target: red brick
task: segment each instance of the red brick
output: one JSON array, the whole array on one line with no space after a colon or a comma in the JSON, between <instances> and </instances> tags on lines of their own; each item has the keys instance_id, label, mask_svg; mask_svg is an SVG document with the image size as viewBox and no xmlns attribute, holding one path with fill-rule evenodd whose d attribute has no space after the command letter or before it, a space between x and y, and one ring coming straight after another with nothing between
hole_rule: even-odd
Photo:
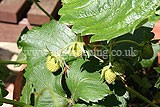
<instances>
[{"instance_id":1,"label":"red brick","mask_svg":"<svg viewBox=\"0 0 160 107\"><path fill-rule=\"evenodd\" d=\"M154 39L155 38L156 39L160 39L160 20L158 21L157 21L153 29L153 31L155 35ZM160 65L160 51L158 54L158 62ZM160 40L159 43L160 45Z\"/></svg>"},{"instance_id":2,"label":"red brick","mask_svg":"<svg viewBox=\"0 0 160 107\"><path fill-rule=\"evenodd\" d=\"M156 39L160 39L160 20L158 21L157 21L153 29L153 31L155 35L154 39L155 38Z\"/></svg>"},{"instance_id":3,"label":"red brick","mask_svg":"<svg viewBox=\"0 0 160 107\"><path fill-rule=\"evenodd\" d=\"M160 51L158 54L158 62L160 66Z\"/></svg>"},{"instance_id":4,"label":"red brick","mask_svg":"<svg viewBox=\"0 0 160 107\"><path fill-rule=\"evenodd\" d=\"M25 27L25 25L20 25L12 24L0 23L0 42L16 42L21 33L21 32Z\"/></svg>"},{"instance_id":5,"label":"red brick","mask_svg":"<svg viewBox=\"0 0 160 107\"><path fill-rule=\"evenodd\" d=\"M30 24L39 25L46 23L49 23L50 22L50 18L47 16L46 15L43 11L38 8L34 3L31 7L31 8L27 15L28 19ZM59 0L47 0L47 3L46 0L40 0L39 4L51 15L54 17L56 16L57 8L59 8L60 2Z\"/></svg>"},{"instance_id":6,"label":"red brick","mask_svg":"<svg viewBox=\"0 0 160 107\"><path fill-rule=\"evenodd\" d=\"M27 0L2 0L0 4L0 21L15 23L17 23L22 17L22 16L27 9L30 5L29 1L28 3Z\"/></svg>"}]
</instances>

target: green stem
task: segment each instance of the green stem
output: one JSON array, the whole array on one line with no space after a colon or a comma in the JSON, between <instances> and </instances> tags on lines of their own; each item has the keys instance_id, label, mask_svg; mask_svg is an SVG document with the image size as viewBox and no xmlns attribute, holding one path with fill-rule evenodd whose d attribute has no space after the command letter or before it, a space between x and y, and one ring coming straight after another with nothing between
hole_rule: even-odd
<instances>
[{"instance_id":1,"label":"green stem","mask_svg":"<svg viewBox=\"0 0 160 107\"><path fill-rule=\"evenodd\" d=\"M153 103L145 97L143 96L139 93L130 88L131 87L126 86L126 89L133 94L137 96L145 102L149 104L153 107L159 107L159 106Z\"/></svg>"},{"instance_id":2,"label":"green stem","mask_svg":"<svg viewBox=\"0 0 160 107\"><path fill-rule=\"evenodd\" d=\"M60 56L62 53L62 52L72 44L75 42L72 42L70 43L63 48L60 52Z\"/></svg>"},{"instance_id":3,"label":"green stem","mask_svg":"<svg viewBox=\"0 0 160 107\"><path fill-rule=\"evenodd\" d=\"M0 61L0 64L27 64L27 61Z\"/></svg>"},{"instance_id":4,"label":"green stem","mask_svg":"<svg viewBox=\"0 0 160 107\"><path fill-rule=\"evenodd\" d=\"M54 19L50 14L41 7L41 6L38 4L39 3L34 0L32 1L45 13L51 20Z\"/></svg>"},{"instance_id":5,"label":"green stem","mask_svg":"<svg viewBox=\"0 0 160 107\"><path fill-rule=\"evenodd\" d=\"M0 103L4 103L11 104L16 106L27 107L33 107L33 106L20 102L15 101L6 99L1 97L0 98Z\"/></svg>"},{"instance_id":6,"label":"green stem","mask_svg":"<svg viewBox=\"0 0 160 107\"><path fill-rule=\"evenodd\" d=\"M107 50L109 49L103 45L94 45L94 47L100 47ZM98 59L100 62L104 63L104 61L100 58L95 55L93 56Z\"/></svg>"},{"instance_id":7,"label":"green stem","mask_svg":"<svg viewBox=\"0 0 160 107\"><path fill-rule=\"evenodd\" d=\"M111 44L109 51L109 66L111 66L111 62L112 54L111 55L112 51L112 46ZM93 47L101 47L107 50L109 49L103 45L96 45Z\"/></svg>"},{"instance_id":8,"label":"green stem","mask_svg":"<svg viewBox=\"0 0 160 107\"><path fill-rule=\"evenodd\" d=\"M77 34L77 41L79 42L83 42L83 37L79 34Z\"/></svg>"},{"instance_id":9,"label":"green stem","mask_svg":"<svg viewBox=\"0 0 160 107\"><path fill-rule=\"evenodd\" d=\"M136 45L140 45L136 42L131 40L121 40L114 43L117 44L125 42L132 43Z\"/></svg>"},{"instance_id":10,"label":"green stem","mask_svg":"<svg viewBox=\"0 0 160 107\"><path fill-rule=\"evenodd\" d=\"M109 54L109 66L113 65L111 64L112 56L112 45L110 45Z\"/></svg>"}]
</instances>

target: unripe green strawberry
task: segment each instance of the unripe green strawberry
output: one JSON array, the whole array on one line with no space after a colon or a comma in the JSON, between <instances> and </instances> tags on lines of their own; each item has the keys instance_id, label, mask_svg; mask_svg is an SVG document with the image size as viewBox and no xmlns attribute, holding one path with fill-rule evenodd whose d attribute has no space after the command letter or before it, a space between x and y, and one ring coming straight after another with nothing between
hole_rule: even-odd
<instances>
[{"instance_id":1,"label":"unripe green strawberry","mask_svg":"<svg viewBox=\"0 0 160 107\"><path fill-rule=\"evenodd\" d=\"M55 57L51 56L48 56L47 59L46 63L47 69L51 72L56 72L60 67L60 62L57 61L56 63Z\"/></svg>"},{"instance_id":2,"label":"unripe green strawberry","mask_svg":"<svg viewBox=\"0 0 160 107\"><path fill-rule=\"evenodd\" d=\"M82 54L85 53L84 46L84 42L74 42L70 44L67 49L67 54L72 55L77 58L80 57L82 57Z\"/></svg>"},{"instance_id":3,"label":"unripe green strawberry","mask_svg":"<svg viewBox=\"0 0 160 107\"><path fill-rule=\"evenodd\" d=\"M116 77L116 74L111 70L113 69L108 69L107 71L106 69L105 75L105 79L108 84L110 84L115 81Z\"/></svg>"},{"instance_id":4,"label":"unripe green strawberry","mask_svg":"<svg viewBox=\"0 0 160 107\"><path fill-rule=\"evenodd\" d=\"M151 44L149 43L145 43L143 47L142 48L142 58L145 59L149 59L153 57L154 52Z\"/></svg>"}]
</instances>

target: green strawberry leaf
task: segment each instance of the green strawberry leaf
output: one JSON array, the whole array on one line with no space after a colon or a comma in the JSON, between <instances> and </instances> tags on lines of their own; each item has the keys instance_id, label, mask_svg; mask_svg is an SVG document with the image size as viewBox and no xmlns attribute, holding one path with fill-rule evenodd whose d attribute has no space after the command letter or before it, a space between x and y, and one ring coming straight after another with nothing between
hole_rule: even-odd
<instances>
[{"instance_id":1,"label":"green strawberry leaf","mask_svg":"<svg viewBox=\"0 0 160 107\"><path fill-rule=\"evenodd\" d=\"M135 30L136 31L132 34L128 33L119 37L118 37L112 40L116 42L118 41L125 40L131 40L136 42L140 44L141 43L144 41L150 41L154 36L155 35L151 32L152 30L152 28L144 27L143 26L139 28ZM126 58L134 58L136 55L137 45L133 44L134 43L123 42L121 43L120 43L113 47L113 57ZM121 51L121 54L119 54L120 52L118 51Z\"/></svg>"},{"instance_id":2,"label":"green strawberry leaf","mask_svg":"<svg viewBox=\"0 0 160 107\"><path fill-rule=\"evenodd\" d=\"M85 69L86 63L89 66L96 66L94 65L90 65L87 63L89 62L82 59L77 59L79 60L74 61L70 67L71 68L67 71L67 75L66 82L69 89L71 91L72 97L75 101L78 101L79 99L83 100L87 102L91 101L93 102L97 102L97 101L102 99L106 96L112 93L107 85L107 84L104 83L102 79L100 79L100 74L98 72L88 71L89 70ZM90 73L91 72L93 73Z\"/></svg>"},{"instance_id":3,"label":"green strawberry leaf","mask_svg":"<svg viewBox=\"0 0 160 107\"><path fill-rule=\"evenodd\" d=\"M106 99L99 101L100 106L101 105L104 105L104 107L121 107L120 104L122 104L114 94L110 95L104 98ZM126 106L121 106L124 107Z\"/></svg>"},{"instance_id":4,"label":"green strawberry leaf","mask_svg":"<svg viewBox=\"0 0 160 107\"><path fill-rule=\"evenodd\" d=\"M30 80L34 87L37 93L40 93L44 88L48 88L52 90L55 94L56 92L56 98L58 99L59 103L66 105L67 102L66 101L64 97L66 96L66 95L61 85L61 75L56 76L52 74L52 73L47 70L46 65L46 58L45 56L43 56L38 57L31 57L31 59L28 59L28 65L26 69L26 73L24 75L27 80ZM49 107L52 105L53 106L55 106L55 102L52 99L52 95L50 94L46 94L46 93L42 95L38 101L38 106L41 107L45 107L43 106L47 104L48 106Z\"/></svg>"},{"instance_id":5,"label":"green strawberry leaf","mask_svg":"<svg viewBox=\"0 0 160 107\"><path fill-rule=\"evenodd\" d=\"M48 50L53 51L51 52L59 53L62 49L64 47L71 42L75 41L77 39L76 38L75 34L71 32L71 31L67 26L60 24L54 20L47 24L42 25L42 27L35 27L30 31L29 31L25 34L21 36L18 42L18 45L22 47L23 47L23 52L27 57L27 66L25 74L24 73L25 78L31 82L36 91L36 93L39 93L46 88L51 90L55 95L57 100L58 100L59 104L63 106L67 104L66 98L65 97L66 95L62 87L61 80L62 75L57 75L52 73L47 70L46 65L46 55L48 54ZM39 98L37 104L38 102L38 107L44 107L56 106L56 102L52 99L53 97L50 93L46 94L46 93L48 90L44 91L45 94L42 94Z\"/></svg>"},{"instance_id":6,"label":"green strawberry leaf","mask_svg":"<svg viewBox=\"0 0 160 107\"><path fill-rule=\"evenodd\" d=\"M8 95L8 92L5 88L3 81L0 80L0 97L4 97ZM0 103L0 107L2 104L3 103Z\"/></svg>"},{"instance_id":7,"label":"green strawberry leaf","mask_svg":"<svg viewBox=\"0 0 160 107\"><path fill-rule=\"evenodd\" d=\"M160 78L159 78L155 85L155 87L160 89Z\"/></svg>"},{"instance_id":8,"label":"green strawberry leaf","mask_svg":"<svg viewBox=\"0 0 160 107\"><path fill-rule=\"evenodd\" d=\"M101 105L95 105L95 104L91 106L87 106L90 107L105 107Z\"/></svg>"},{"instance_id":9,"label":"green strawberry leaf","mask_svg":"<svg viewBox=\"0 0 160 107\"><path fill-rule=\"evenodd\" d=\"M153 28L155 24L156 23L150 22L149 21L144 24L142 25L145 27Z\"/></svg>"},{"instance_id":10,"label":"green strawberry leaf","mask_svg":"<svg viewBox=\"0 0 160 107\"><path fill-rule=\"evenodd\" d=\"M23 51L21 51L21 52L18 56L17 61L26 61L27 60L27 56L25 55ZM15 64L15 67L19 67L23 64Z\"/></svg>"},{"instance_id":11,"label":"green strawberry leaf","mask_svg":"<svg viewBox=\"0 0 160 107\"><path fill-rule=\"evenodd\" d=\"M33 94L34 90L34 89L31 83L29 82L27 82L23 88L22 92L22 96L20 98L20 102L26 103L26 104L30 105L31 104L31 100L35 101L33 100L35 99L31 99L31 94Z\"/></svg>"},{"instance_id":12,"label":"green strawberry leaf","mask_svg":"<svg viewBox=\"0 0 160 107\"><path fill-rule=\"evenodd\" d=\"M17 42L21 40L21 36L22 36L28 32L29 31L28 27L25 27L22 31L18 39L17 38ZM21 48L19 44L18 48Z\"/></svg>"},{"instance_id":13,"label":"green strawberry leaf","mask_svg":"<svg viewBox=\"0 0 160 107\"><path fill-rule=\"evenodd\" d=\"M140 87L145 89L146 90L152 87L152 85L148 79L148 78L145 77L141 78L139 78L141 77L135 74L132 74L131 77L135 83L137 83L139 86Z\"/></svg>"},{"instance_id":14,"label":"green strawberry leaf","mask_svg":"<svg viewBox=\"0 0 160 107\"><path fill-rule=\"evenodd\" d=\"M6 65L2 64L0 64L0 79L5 82L9 79L10 76L11 78L12 72L11 74L11 70L8 69Z\"/></svg>"},{"instance_id":15,"label":"green strawberry leaf","mask_svg":"<svg viewBox=\"0 0 160 107\"><path fill-rule=\"evenodd\" d=\"M155 85L156 88L160 88L160 76ZM156 68L155 69L159 74L160 72L160 67L158 67Z\"/></svg>"},{"instance_id":16,"label":"green strawberry leaf","mask_svg":"<svg viewBox=\"0 0 160 107\"><path fill-rule=\"evenodd\" d=\"M149 22L154 23L155 23L159 20L160 16L158 16L154 13L151 13L153 14L149 17L148 21L149 19Z\"/></svg>"},{"instance_id":17,"label":"green strawberry leaf","mask_svg":"<svg viewBox=\"0 0 160 107\"><path fill-rule=\"evenodd\" d=\"M87 105L83 104L74 104L74 106L72 107L87 107Z\"/></svg>"},{"instance_id":18,"label":"green strawberry leaf","mask_svg":"<svg viewBox=\"0 0 160 107\"><path fill-rule=\"evenodd\" d=\"M143 77L141 81L141 87L145 88L143 89L148 89L152 87L152 85L148 79L147 77Z\"/></svg>"},{"instance_id":19,"label":"green strawberry leaf","mask_svg":"<svg viewBox=\"0 0 160 107\"><path fill-rule=\"evenodd\" d=\"M127 105L126 98L124 97L129 97L127 96L129 95L127 91L125 94L126 95L120 96L113 94L106 97L105 98L104 100L99 101L99 103L97 104L99 104L103 107L103 106L106 107L127 107ZM99 107L98 105L97 107Z\"/></svg>"},{"instance_id":20,"label":"green strawberry leaf","mask_svg":"<svg viewBox=\"0 0 160 107\"><path fill-rule=\"evenodd\" d=\"M160 73L160 67L155 67L157 68L153 68L159 73Z\"/></svg>"},{"instance_id":21,"label":"green strawberry leaf","mask_svg":"<svg viewBox=\"0 0 160 107\"><path fill-rule=\"evenodd\" d=\"M125 98L123 97L125 96L116 96L117 100L121 103L117 106L113 106L116 107L127 107L127 102ZM130 94L126 93L126 97L127 96Z\"/></svg>"},{"instance_id":22,"label":"green strawberry leaf","mask_svg":"<svg viewBox=\"0 0 160 107\"><path fill-rule=\"evenodd\" d=\"M155 12L157 13L156 14L160 15L160 10L159 10Z\"/></svg>"},{"instance_id":23,"label":"green strawberry leaf","mask_svg":"<svg viewBox=\"0 0 160 107\"><path fill-rule=\"evenodd\" d=\"M5 83L4 85L3 81L0 80L0 97L4 97L8 95L8 91L5 89Z\"/></svg>"},{"instance_id":24,"label":"green strawberry leaf","mask_svg":"<svg viewBox=\"0 0 160 107\"><path fill-rule=\"evenodd\" d=\"M59 103L66 106L67 102L65 98L66 95L61 85L61 75L59 75L57 76L48 71L46 67L46 57L44 56L40 56L38 57L32 57L28 58L28 63L25 74L24 75L26 79L30 81L33 85L36 91L36 93L40 93L43 89L47 88L52 90L55 94L56 98L57 98ZM45 93L41 95L37 103L38 103L38 107L44 107L56 106L56 103L52 99L52 95L48 93L46 95L46 90Z\"/></svg>"},{"instance_id":25,"label":"green strawberry leaf","mask_svg":"<svg viewBox=\"0 0 160 107\"><path fill-rule=\"evenodd\" d=\"M119 104L115 106L120 107L126 107L127 105L126 99L129 99L129 94L125 87L124 83L121 81L115 81L115 83L112 87L111 85L111 89L115 90L114 91L114 94L117 99L119 103Z\"/></svg>"},{"instance_id":26,"label":"green strawberry leaf","mask_svg":"<svg viewBox=\"0 0 160 107\"><path fill-rule=\"evenodd\" d=\"M76 36L75 34L71 32L70 28L69 28L66 26L57 22L54 20L52 20L49 24L47 23L42 25L42 27L35 27L30 31L29 31L25 34L19 38L18 45L19 46L23 47L23 50L24 54L27 54L27 56L33 57L42 55L43 56L47 54L48 50L52 52L58 53L68 44L72 42L76 41Z\"/></svg>"},{"instance_id":27,"label":"green strawberry leaf","mask_svg":"<svg viewBox=\"0 0 160 107\"><path fill-rule=\"evenodd\" d=\"M48 88L44 88L43 91L42 89L40 93L37 93L38 97L36 99L37 102L36 103L37 107L64 107L68 105L68 102L64 100L66 100L68 99L62 96L60 96L56 93L58 92L56 92L51 89L47 87Z\"/></svg>"},{"instance_id":28,"label":"green strawberry leaf","mask_svg":"<svg viewBox=\"0 0 160 107\"><path fill-rule=\"evenodd\" d=\"M101 105L97 105L93 104L92 106L88 106L84 104L74 104L74 106L72 107L105 107Z\"/></svg>"},{"instance_id":29,"label":"green strawberry leaf","mask_svg":"<svg viewBox=\"0 0 160 107\"><path fill-rule=\"evenodd\" d=\"M79 0L61 0L64 4L62 8L59 12L60 16L61 14L60 22L69 25L73 25L72 29L76 34L80 33L83 35L93 35L91 38L91 42L108 40L108 41L112 39L127 33L133 33L137 26L145 20L154 15L156 10L159 6L160 5L160 1L158 0L130 0L113 0L115 1L107 0Z\"/></svg>"}]
</instances>

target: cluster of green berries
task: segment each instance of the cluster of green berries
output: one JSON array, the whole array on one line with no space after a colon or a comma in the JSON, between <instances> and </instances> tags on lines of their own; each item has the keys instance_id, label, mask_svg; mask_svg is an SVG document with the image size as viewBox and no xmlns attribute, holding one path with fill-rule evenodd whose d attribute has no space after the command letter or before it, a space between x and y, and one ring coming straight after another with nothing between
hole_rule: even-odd
<instances>
[{"instance_id":1,"label":"cluster of green berries","mask_svg":"<svg viewBox=\"0 0 160 107\"><path fill-rule=\"evenodd\" d=\"M59 69L64 65L64 62L61 57L54 53L50 53L47 57L46 64L47 69L51 72L55 72ZM67 48L67 54L71 55L77 58L80 57L82 57L82 54L85 53L84 46L84 42L72 42L74 43L70 43Z\"/></svg>"}]
</instances>

